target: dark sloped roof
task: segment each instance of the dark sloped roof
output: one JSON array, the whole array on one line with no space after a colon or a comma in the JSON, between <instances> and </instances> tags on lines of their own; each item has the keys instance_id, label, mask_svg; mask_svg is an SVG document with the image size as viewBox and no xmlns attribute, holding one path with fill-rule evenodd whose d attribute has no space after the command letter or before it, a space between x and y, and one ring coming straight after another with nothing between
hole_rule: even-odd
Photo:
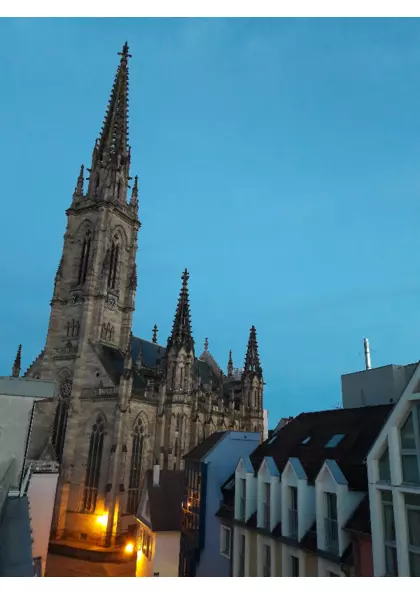
<instances>
[{"instance_id":1,"label":"dark sloped roof","mask_svg":"<svg viewBox=\"0 0 420 594\"><path fill-rule=\"evenodd\" d=\"M326 459L332 459L336 461L346 478L351 488L363 490L367 488L367 479L364 461L372 445L391 412L393 405L383 405L350 409L338 409L309 413L303 413L288 423L277 433L254 450L250 457L255 470L258 469L264 457L272 456L280 472L282 472L289 458L294 457L299 459L310 481L314 480ZM342 433L345 437L334 447L326 447L327 442L334 436ZM310 438L306 444L301 444L306 438Z\"/></svg>"},{"instance_id":2,"label":"dark sloped roof","mask_svg":"<svg viewBox=\"0 0 420 594\"><path fill-rule=\"evenodd\" d=\"M220 431L212 434L201 442L186 454L183 458L185 460L189 460L200 461L216 446L219 441L221 441L227 432L225 431Z\"/></svg>"},{"instance_id":3,"label":"dark sloped roof","mask_svg":"<svg viewBox=\"0 0 420 594\"><path fill-rule=\"evenodd\" d=\"M27 497L19 498L8 498L5 504L5 508L2 513L0 528L0 577L33 577L32 552L32 539L29 510L29 506Z\"/></svg>"},{"instance_id":4,"label":"dark sloped roof","mask_svg":"<svg viewBox=\"0 0 420 594\"><path fill-rule=\"evenodd\" d=\"M147 374L147 370L157 371L163 370L166 351L166 347L157 344L137 337L132 336L132 355L134 371L133 378L133 390L144 390L146 383L143 374ZM107 373L115 385L118 385L124 368L124 354L118 349L112 346L101 343L96 343L94 347ZM208 362L196 358L193 369L200 377L203 384L208 385L211 383L214 389L218 388L220 384L220 377L212 369ZM139 371L134 366L138 356L141 347L141 359L142 367Z\"/></svg>"},{"instance_id":5,"label":"dark sloped roof","mask_svg":"<svg viewBox=\"0 0 420 594\"><path fill-rule=\"evenodd\" d=\"M153 532L173 531L181 531L181 507L184 494L184 483L185 475L183 471L167 470L160 470L159 485L157 486L153 485L153 470L147 470L146 475L147 492L149 499L150 518L151 528Z\"/></svg>"},{"instance_id":6,"label":"dark sloped roof","mask_svg":"<svg viewBox=\"0 0 420 594\"><path fill-rule=\"evenodd\" d=\"M367 535L371 535L370 513L369 498L367 494L362 500L348 521L345 527L346 530L358 533Z\"/></svg>"}]
</instances>

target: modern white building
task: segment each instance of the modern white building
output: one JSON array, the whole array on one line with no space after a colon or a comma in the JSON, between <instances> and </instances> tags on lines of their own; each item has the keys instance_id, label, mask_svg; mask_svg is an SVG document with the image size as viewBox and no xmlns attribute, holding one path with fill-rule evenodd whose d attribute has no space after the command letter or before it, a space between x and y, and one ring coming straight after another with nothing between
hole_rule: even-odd
<instances>
[{"instance_id":1,"label":"modern white building","mask_svg":"<svg viewBox=\"0 0 420 594\"><path fill-rule=\"evenodd\" d=\"M420 577L420 364L418 364L411 378L375 442L367 458L369 484L374 572L375 576Z\"/></svg>"}]
</instances>

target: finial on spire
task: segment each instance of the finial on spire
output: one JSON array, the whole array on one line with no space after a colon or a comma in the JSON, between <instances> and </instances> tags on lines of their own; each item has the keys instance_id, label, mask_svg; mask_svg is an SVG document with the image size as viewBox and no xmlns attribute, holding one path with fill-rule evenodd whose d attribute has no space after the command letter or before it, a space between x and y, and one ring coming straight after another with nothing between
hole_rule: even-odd
<instances>
[{"instance_id":1,"label":"finial on spire","mask_svg":"<svg viewBox=\"0 0 420 594\"><path fill-rule=\"evenodd\" d=\"M177 348L184 346L188 352L194 348L194 341L192 335L188 288L188 284L189 274L186 268L182 275L182 285L179 297L176 311L171 335L168 340L168 348L174 346Z\"/></svg>"},{"instance_id":2,"label":"finial on spire","mask_svg":"<svg viewBox=\"0 0 420 594\"><path fill-rule=\"evenodd\" d=\"M228 377L232 377L233 375L233 365L232 354L232 350L229 351L228 369Z\"/></svg>"},{"instance_id":3,"label":"finial on spire","mask_svg":"<svg viewBox=\"0 0 420 594\"><path fill-rule=\"evenodd\" d=\"M79 176L78 177L77 182L73 196L75 198L79 198L83 197L84 193L84 166L82 163L80 170Z\"/></svg>"},{"instance_id":4,"label":"finial on spire","mask_svg":"<svg viewBox=\"0 0 420 594\"><path fill-rule=\"evenodd\" d=\"M204 351L208 351L209 343L208 339L206 336L204 343Z\"/></svg>"},{"instance_id":5,"label":"finial on spire","mask_svg":"<svg viewBox=\"0 0 420 594\"><path fill-rule=\"evenodd\" d=\"M156 344L157 344L158 328L157 324L154 324L152 336L152 342Z\"/></svg>"},{"instance_id":6,"label":"finial on spire","mask_svg":"<svg viewBox=\"0 0 420 594\"><path fill-rule=\"evenodd\" d=\"M18 348L12 370L12 377L18 377L20 376L21 366L21 357L22 345L20 344Z\"/></svg>"},{"instance_id":7,"label":"finial on spire","mask_svg":"<svg viewBox=\"0 0 420 594\"><path fill-rule=\"evenodd\" d=\"M256 334L256 330L254 326L252 326L250 331L244 369L244 375L255 374L261 378L262 376L262 369L260 365L260 362L258 350L258 346Z\"/></svg>"}]
</instances>

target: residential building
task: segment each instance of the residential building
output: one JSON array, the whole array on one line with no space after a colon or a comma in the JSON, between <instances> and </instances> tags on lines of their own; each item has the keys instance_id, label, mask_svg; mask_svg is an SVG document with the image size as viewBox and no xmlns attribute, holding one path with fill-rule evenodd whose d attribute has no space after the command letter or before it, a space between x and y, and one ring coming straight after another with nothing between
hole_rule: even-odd
<instances>
[{"instance_id":1,"label":"residential building","mask_svg":"<svg viewBox=\"0 0 420 594\"><path fill-rule=\"evenodd\" d=\"M136 577L177 577L179 561L181 528L181 508L184 492L185 475L183 471L160 469L160 465L154 465L153 470L146 471L145 480L146 484L141 496L137 518L139 524L136 541L137 562L136 567Z\"/></svg>"},{"instance_id":2,"label":"residential building","mask_svg":"<svg viewBox=\"0 0 420 594\"><path fill-rule=\"evenodd\" d=\"M41 450L40 460L31 460L30 439L35 417L42 416L42 407L54 398L56 391L56 383L11 377L12 378L0 378L0 576L9 576L20 577L45 575L45 570L59 468L54 459L54 453L50 443L40 444Z\"/></svg>"},{"instance_id":3,"label":"residential building","mask_svg":"<svg viewBox=\"0 0 420 594\"><path fill-rule=\"evenodd\" d=\"M232 476L239 458L250 454L260 441L260 434L252 432L223 431L214 433L184 456L186 480L182 510L182 523L181 546L179 560L179 576L184 577L227 577L231 575L231 528L221 517L215 517L220 507L223 484Z\"/></svg>"},{"instance_id":4,"label":"residential building","mask_svg":"<svg viewBox=\"0 0 420 594\"><path fill-rule=\"evenodd\" d=\"M392 405L330 410L312 413L303 413L286 424L248 456L242 456L236 467L234 482L234 502L232 506L232 486L224 485L224 501L218 513L228 519L233 523L233 576L340 577L371 574L366 556L372 558L370 547L367 472L365 458L392 410Z\"/></svg>"},{"instance_id":5,"label":"residential building","mask_svg":"<svg viewBox=\"0 0 420 594\"><path fill-rule=\"evenodd\" d=\"M420 577L420 364L418 364L401 397L395 405L387 421L378 436L367 458L369 482L369 494L372 536L374 576Z\"/></svg>"}]
</instances>

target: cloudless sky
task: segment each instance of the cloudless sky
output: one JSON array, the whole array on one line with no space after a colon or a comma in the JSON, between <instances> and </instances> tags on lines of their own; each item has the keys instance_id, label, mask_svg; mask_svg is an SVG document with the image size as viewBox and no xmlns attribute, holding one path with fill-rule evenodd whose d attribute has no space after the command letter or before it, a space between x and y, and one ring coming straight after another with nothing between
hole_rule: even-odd
<instances>
[{"instance_id":1,"label":"cloudless sky","mask_svg":"<svg viewBox=\"0 0 420 594\"><path fill-rule=\"evenodd\" d=\"M54 275L60 258L68 208L81 162L89 167L94 141L99 132L123 43L130 44L130 143L132 147L132 175L139 174L141 230L139 234L137 294L133 333L150 339L154 322L159 326L160 342L167 344L184 268L189 268L192 321L198 356L207 335L212 353L224 369L232 348L235 366L243 365L250 325L256 325L266 388L264 397L272 427L280 417L335 406L341 399L340 375L363 369L363 336L370 338L373 365L405 364L420 360L420 282L417 259L420 242L420 21L416 19L0 19L1 290L0 295L1 327L0 375L9 375L18 344L23 342L23 366L25 370L44 347Z\"/></svg>"}]
</instances>

